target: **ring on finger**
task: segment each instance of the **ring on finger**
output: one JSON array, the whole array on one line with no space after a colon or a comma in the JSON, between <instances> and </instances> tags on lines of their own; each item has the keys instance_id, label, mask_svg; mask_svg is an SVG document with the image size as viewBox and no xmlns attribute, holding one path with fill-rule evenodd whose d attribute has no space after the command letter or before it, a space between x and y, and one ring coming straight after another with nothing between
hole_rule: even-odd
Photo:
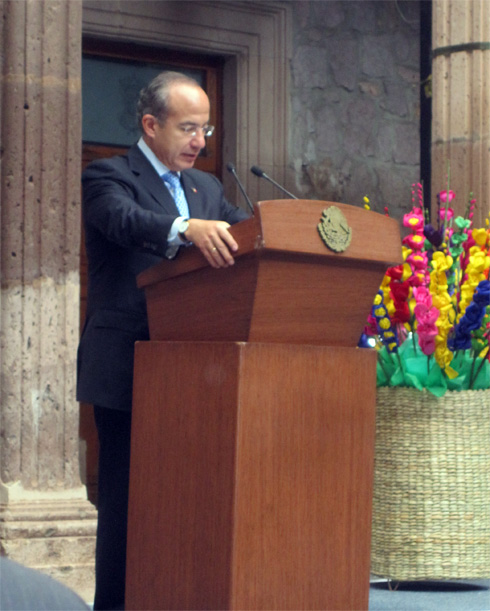
<instances>
[{"instance_id":1,"label":"ring on finger","mask_svg":"<svg viewBox=\"0 0 490 611\"><path fill-rule=\"evenodd\" d=\"M211 252L213 252L217 251L217 248L215 247L214 246L211 250Z\"/></svg>"}]
</instances>

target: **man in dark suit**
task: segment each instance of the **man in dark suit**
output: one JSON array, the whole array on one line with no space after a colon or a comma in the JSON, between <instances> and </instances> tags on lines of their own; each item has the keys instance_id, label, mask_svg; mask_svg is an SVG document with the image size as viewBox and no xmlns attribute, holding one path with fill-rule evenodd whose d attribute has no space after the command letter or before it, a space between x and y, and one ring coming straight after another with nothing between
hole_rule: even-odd
<instances>
[{"instance_id":1,"label":"man in dark suit","mask_svg":"<svg viewBox=\"0 0 490 611\"><path fill-rule=\"evenodd\" d=\"M209 98L196 82L179 73L163 72L140 93L138 115L142 136L126 155L92 163L83 174L83 215L88 263L88 283L87 316L78 351L78 400L93 404L99 439L98 523L96 561L96 591L94 609L124 609L125 566L134 342L149 339L144 294L137 288L136 277L140 272L165 258L173 259L181 248L191 243L199 248L211 266L218 268L234 265L233 255L238 246L228 230L230 225L246 218L247 214L225 201L222 185L216 178L192 167L213 128L209 124Z\"/></svg>"}]
</instances>

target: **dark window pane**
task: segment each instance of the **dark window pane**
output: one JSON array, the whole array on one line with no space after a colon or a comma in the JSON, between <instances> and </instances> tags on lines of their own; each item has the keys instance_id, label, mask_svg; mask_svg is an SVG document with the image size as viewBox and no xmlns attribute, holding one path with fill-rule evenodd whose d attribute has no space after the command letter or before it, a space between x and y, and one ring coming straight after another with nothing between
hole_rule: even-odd
<instances>
[{"instance_id":1,"label":"dark window pane","mask_svg":"<svg viewBox=\"0 0 490 611\"><path fill-rule=\"evenodd\" d=\"M97 57L84 55L82 59L82 138L85 143L95 143L116 146L131 146L139 137L140 133L136 119L136 104L139 92L150 80L163 70L175 70L175 66ZM204 87L205 70L179 68L180 71L192 77Z\"/></svg>"}]
</instances>

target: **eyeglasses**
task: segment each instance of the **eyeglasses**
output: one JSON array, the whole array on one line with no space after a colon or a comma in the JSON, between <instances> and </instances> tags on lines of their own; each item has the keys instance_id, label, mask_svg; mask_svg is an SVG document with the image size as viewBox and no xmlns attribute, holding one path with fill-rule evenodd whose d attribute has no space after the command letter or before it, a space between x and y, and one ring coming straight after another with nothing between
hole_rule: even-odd
<instances>
[{"instance_id":1,"label":"eyeglasses","mask_svg":"<svg viewBox=\"0 0 490 611\"><path fill-rule=\"evenodd\" d=\"M197 137L200 131L205 138L211 137L214 132L215 127L211 125L206 125L202 127L194 125L182 125L178 127L185 135L191 138Z\"/></svg>"}]
</instances>

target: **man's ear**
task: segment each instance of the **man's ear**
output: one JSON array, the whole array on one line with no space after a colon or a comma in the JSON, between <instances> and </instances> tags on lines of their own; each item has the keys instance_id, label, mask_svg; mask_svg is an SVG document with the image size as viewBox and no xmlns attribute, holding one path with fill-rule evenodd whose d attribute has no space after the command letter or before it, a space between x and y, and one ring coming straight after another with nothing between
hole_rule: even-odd
<instances>
[{"instance_id":1,"label":"man's ear","mask_svg":"<svg viewBox=\"0 0 490 611\"><path fill-rule=\"evenodd\" d=\"M158 120L154 116L150 114L146 114L142 116L141 122L144 134L148 137L152 139L155 137L155 131L158 124Z\"/></svg>"}]
</instances>

